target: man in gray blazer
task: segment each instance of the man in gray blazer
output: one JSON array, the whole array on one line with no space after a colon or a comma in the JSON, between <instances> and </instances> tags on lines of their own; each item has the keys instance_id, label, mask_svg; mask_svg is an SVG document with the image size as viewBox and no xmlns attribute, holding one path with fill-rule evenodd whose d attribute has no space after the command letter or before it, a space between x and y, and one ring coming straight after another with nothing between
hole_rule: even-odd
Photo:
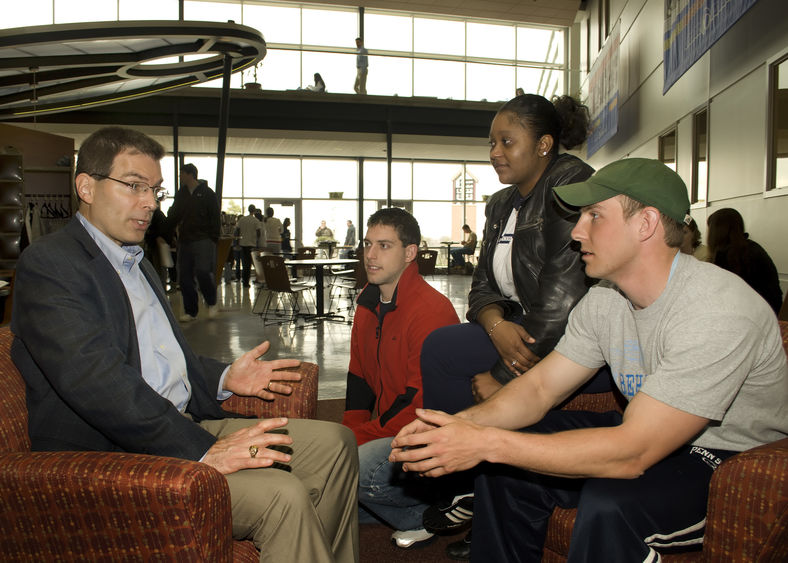
<instances>
[{"instance_id":1,"label":"man in gray blazer","mask_svg":"<svg viewBox=\"0 0 788 563\"><path fill-rule=\"evenodd\" d=\"M38 451L81 450L130 452L175 457L204 462L225 474L231 492L234 537L252 540L261 551L261 561L359 561L356 499L358 463L354 435L340 424L279 418L264 420L230 418L220 403L234 393L271 399L293 391L287 382L298 380L299 374L273 370L298 366L298 360L257 360L269 348L266 341L229 365L193 354L172 313L159 280L139 246L163 193L160 161L165 151L157 142L133 130L111 127L99 130L84 141L80 149L75 180L80 212L63 230L42 238L25 250L18 262L12 328L15 337L11 356L25 380L32 447ZM270 467L274 464L289 466L285 471Z\"/></svg>"}]
</instances>

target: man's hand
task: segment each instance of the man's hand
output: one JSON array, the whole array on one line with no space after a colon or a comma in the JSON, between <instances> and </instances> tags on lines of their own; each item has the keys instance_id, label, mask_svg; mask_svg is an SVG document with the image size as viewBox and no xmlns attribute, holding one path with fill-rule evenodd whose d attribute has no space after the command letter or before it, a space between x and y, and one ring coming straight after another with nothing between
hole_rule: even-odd
<instances>
[{"instance_id":1,"label":"man's hand","mask_svg":"<svg viewBox=\"0 0 788 563\"><path fill-rule=\"evenodd\" d=\"M258 424L239 430L220 439L207 451L202 461L218 470L223 474L229 474L244 469L270 467L274 462L289 463L291 455L270 448L270 446L287 446L293 443L289 435L281 433L268 433L271 430L285 426L288 422L287 418L262 419ZM258 449L252 458L250 446L254 446Z\"/></svg>"},{"instance_id":2,"label":"man's hand","mask_svg":"<svg viewBox=\"0 0 788 563\"><path fill-rule=\"evenodd\" d=\"M478 403L482 402L490 397L497 391L504 386L494 378L489 371L475 375L472 379L472 393L475 401Z\"/></svg>"},{"instance_id":3,"label":"man's hand","mask_svg":"<svg viewBox=\"0 0 788 563\"><path fill-rule=\"evenodd\" d=\"M449 415L443 412L425 409L416 409L417 420L404 427L392 442L392 452L389 457L389 462L403 462L403 470L417 473L423 476L435 477L472 468L484 459L482 452L487 439L483 434L487 429L460 417Z\"/></svg>"},{"instance_id":4,"label":"man's hand","mask_svg":"<svg viewBox=\"0 0 788 563\"><path fill-rule=\"evenodd\" d=\"M509 321L504 321L494 327L490 339L509 370L517 377L535 365L541 358L532 352L526 345L535 343L535 339L519 324Z\"/></svg>"},{"instance_id":5,"label":"man's hand","mask_svg":"<svg viewBox=\"0 0 788 563\"><path fill-rule=\"evenodd\" d=\"M267 352L270 346L269 342L265 341L233 362L224 380L224 389L238 395L247 396L255 396L268 400L275 400L275 393L289 395L292 391L292 387L284 383L290 381L300 381L301 377L298 372L274 371L278 369L298 367L301 361L293 359L284 359L269 361L257 359Z\"/></svg>"}]
</instances>

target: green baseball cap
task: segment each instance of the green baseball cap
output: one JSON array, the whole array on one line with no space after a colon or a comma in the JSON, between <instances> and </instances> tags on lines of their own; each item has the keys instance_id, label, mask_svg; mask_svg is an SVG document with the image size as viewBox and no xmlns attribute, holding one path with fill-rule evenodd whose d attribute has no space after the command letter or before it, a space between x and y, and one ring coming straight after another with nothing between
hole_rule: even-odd
<instances>
[{"instance_id":1,"label":"green baseball cap","mask_svg":"<svg viewBox=\"0 0 788 563\"><path fill-rule=\"evenodd\" d=\"M577 207L587 206L623 194L645 205L654 207L667 216L681 223L688 224L691 218L688 214L690 206L686 185L678 174L658 160L639 158L629 158L616 161L603 167L586 180L582 182L559 186L553 188L558 197L568 204Z\"/></svg>"}]
</instances>

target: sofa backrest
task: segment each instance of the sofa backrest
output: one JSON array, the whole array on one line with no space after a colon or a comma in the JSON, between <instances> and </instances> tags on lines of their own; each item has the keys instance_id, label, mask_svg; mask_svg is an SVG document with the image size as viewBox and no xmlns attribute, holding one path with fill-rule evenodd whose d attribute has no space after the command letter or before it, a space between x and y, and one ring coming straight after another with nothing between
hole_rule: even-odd
<instances>
[{"instance_id":1,"label":"sofa backrest","mask_svg":"<svg viewBox=\"0 0 788 563\"><path fill-rule=\"evenodd\" d=\"M12 361L10 356L10 352L13 336L8 326L0 327L0 414L0 453L30 451L31 447L27 426L27 410L25 400L25 383Z\"/></svg>"}]
</instances>

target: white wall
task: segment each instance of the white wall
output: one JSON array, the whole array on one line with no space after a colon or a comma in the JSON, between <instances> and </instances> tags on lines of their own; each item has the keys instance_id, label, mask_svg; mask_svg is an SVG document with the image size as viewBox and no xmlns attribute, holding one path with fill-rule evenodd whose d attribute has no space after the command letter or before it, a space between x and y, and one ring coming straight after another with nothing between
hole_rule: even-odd
<instances>
[{"instance_id":1,"label":"white wall","mask_svg":"<svg viewBox=\"0 0 788 563\"><path fill-rule=\"evenodd\" d=\"M664 0L610 0L611 21L621 20L619 119L618 133L587 161L596 168L626 156L657 158L658 136L671 127L677 127L678 147L677 170L687 184L691 185L692 163L692 118L694 113L708 105L709 115L709 174L708 203L693 207L692 213L704 235L707 215L722 207L734 207L742 214L750 236L765 248L777 266L784 292L788 289L788 192L764 195L767 163L768 101L767 74L769 60L788 51L788 7L785 0L760 0L663 95L663 66ZM591 36L596 38L596 14L600 0L589 0L586 13L592 23ZM591 42L592 60L599 48ZM584 76L583 95L587 96L587 80ZM578 29L586 25L581 20Z\"/></svg>"}]
</instances>

